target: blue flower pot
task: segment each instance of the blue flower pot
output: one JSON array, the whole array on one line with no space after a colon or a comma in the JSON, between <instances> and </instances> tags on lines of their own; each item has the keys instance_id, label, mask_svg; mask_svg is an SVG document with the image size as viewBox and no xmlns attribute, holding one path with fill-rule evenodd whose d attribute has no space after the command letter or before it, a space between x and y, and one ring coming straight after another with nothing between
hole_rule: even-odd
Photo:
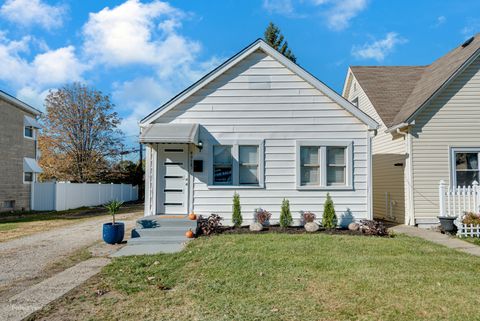
<instances>
[{"instance_id":1,"label":"blue flower pot","mask_svg":"<svg viewBox=\"0 0 480 321\"><path fill-rule=\"evenodd\" d=\"M123 241L125 230L125 226L123 222L116 222L115 224L109 223L104 223L103 226L103 240L108 244L115 244L120 243Z\"/></svg>"}]
</instances>

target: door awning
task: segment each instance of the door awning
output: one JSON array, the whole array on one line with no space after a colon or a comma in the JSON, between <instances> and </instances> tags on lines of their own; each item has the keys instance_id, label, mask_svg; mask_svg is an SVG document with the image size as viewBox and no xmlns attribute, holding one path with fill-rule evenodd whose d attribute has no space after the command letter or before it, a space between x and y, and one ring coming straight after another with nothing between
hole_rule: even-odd
<instances>
[{"instance_id":1,"label":"door awning","mask_svg":"<svg viewBox=\"0 0 480 321\"><path fill-rule=\"evenodd\" d=\"M145 143L192 143L198 145L199 137L199 124L195 123L193 124L189 124L171 123L165 124L152 124L144 128L140 136L140 142Z\"/></svg>"},{"instance_id":2,"label":"door awning","mask_svg":"<svg viewBox=\"0 0 480 321\"><path fill-rule=\"evenodd\" d=\"M23 171L26 172L30 172L39 173L43 172L43 171L35 159L31 158L26 158L26 156L23 160Z\"/></svg>"},{"instance_id":3,"label":"door awning","mask_svg":"<svg viewBox=\"0 0 480 321\"><path fill-rule=\"evenodd\" d=\"M27 116L24 116L24 126L29 127L37 128L37 129L41 128L41 126L37 120L35 118Z\"/></svg>"}]
</instances>

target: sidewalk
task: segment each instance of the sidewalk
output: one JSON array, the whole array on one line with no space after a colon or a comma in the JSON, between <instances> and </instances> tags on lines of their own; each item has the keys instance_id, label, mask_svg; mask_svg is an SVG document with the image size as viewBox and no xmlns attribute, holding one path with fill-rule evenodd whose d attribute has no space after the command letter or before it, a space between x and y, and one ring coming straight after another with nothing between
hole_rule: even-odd
<instances>
[{"instance_id":1,"label":"sidewalk","mask_svg":"<svg viewBox=\"0 0 480 321\"><path fill-rule=\"evenodd\" d=\"M436 232L431 230L423 229L411 226L403 225L398 225L389 229L396 233L405 234L409 236L418 237L434 243L438 244L466 253L476 256L480 256L480 246L475 245L457 238Z\"/></svg>"}]
</instances>

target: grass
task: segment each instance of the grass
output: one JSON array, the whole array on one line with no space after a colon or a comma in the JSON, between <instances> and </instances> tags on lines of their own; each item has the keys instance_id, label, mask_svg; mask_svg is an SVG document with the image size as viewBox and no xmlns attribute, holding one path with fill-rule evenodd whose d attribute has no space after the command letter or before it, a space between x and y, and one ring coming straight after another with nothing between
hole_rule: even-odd
<instances>
[{"instance_id":1,"label":"grass","mask_svg":"<svg viewBox=\"0 0 480 321\"><path fill-rule=\"evenodd\" d=\"M480 246L480 238L476 237L461 237L463 238L459 238L459 239L476 245Z\"/></svg>"},{"instance_id":2,"label":"grass","mask_svg":"<svg viewBox=\"0 0 480 321\"><path fill-rule=\"evenodd\" d=\"M109 216L106 209L102 207L89 208L84 207L65 211L51 212L24 212L0 213L0 238L0 242L48 230L76 223L83 220L103 216ZM123 207L118 214L129 213L136 211L140 211L144 208L142 204L125 204Z\"/></svg>"},{"instance_id":3,"label":"grass","mask_svg":"<svg viewBox=\"0 0 480 321\"><path fill-rule=\"evenodd\" d=\"M191 242L182 253L119 258L105 268L100 275L34 316L36 320L294 320L480 320L480 293L479 282L480 258L468 255L415 238L400 235L394 238L381 238L357 236L264 234L260 235L225 235L199 239Z\"/></svg>"}]
</instances>

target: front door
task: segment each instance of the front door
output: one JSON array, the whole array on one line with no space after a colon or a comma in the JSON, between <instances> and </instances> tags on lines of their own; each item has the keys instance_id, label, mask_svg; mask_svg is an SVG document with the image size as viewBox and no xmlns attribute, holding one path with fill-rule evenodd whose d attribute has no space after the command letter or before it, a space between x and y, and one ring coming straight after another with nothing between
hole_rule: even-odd
<instances>
[{"instance_id":1,"label":"front door","mask_svg":"<svg viewBox=\"0 0 480 321\"><path fill-rule=\"evenodd\" d=\"M158 167L157 214L180 214L184 215L188 213L188 187L189 183L188 166L188 144L160 144L158 150Z\"/></svg>"}]
</instances>

